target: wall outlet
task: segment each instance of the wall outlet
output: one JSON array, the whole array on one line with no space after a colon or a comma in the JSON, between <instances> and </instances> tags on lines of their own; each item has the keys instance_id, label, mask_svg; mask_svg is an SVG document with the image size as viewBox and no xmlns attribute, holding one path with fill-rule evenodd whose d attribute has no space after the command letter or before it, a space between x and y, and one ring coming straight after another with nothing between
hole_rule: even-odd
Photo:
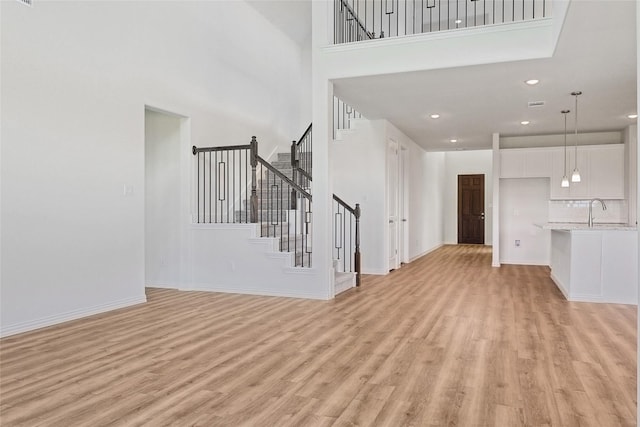
<instances>
[{"instance_id":1,"label":"wall outlet","mask_svg":"<svg viewBox=\"0 0 640 427\"><path fill-rule=\"evenodd\" d=\"M521 242L518 238L516 241L515 239L515 245L516 247L520 247Z\"/></svg>"}]
</instances>

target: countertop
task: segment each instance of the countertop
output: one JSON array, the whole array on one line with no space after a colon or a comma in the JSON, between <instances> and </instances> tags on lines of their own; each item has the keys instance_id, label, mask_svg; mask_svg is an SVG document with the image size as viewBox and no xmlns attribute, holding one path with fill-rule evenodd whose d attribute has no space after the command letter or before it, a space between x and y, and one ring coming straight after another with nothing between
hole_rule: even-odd
<instances>
[{"instance_id":1,"label":"countertop","mask_svg":"<svg viewBox=\"0 0 640 427\"><path fill-rule=\"evenodd\" d=\"M585 231L610 231L615 230L632 231L636 231L638 227L627 224L603 223L595 223L591 228L585 223L552 223L536 224L535 225L543 229L551 230L568 231L576 230Z\"/></svg>"}]
</instances>

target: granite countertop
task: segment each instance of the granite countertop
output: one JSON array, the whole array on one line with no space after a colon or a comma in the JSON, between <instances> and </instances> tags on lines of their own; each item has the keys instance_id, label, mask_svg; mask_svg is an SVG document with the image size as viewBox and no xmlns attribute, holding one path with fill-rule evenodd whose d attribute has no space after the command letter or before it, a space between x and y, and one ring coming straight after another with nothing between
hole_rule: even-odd
<instances>
[{"instance_id":1,"label":"granite countertop","mask_svg":"<svg viewBox=\"0 0 640 427\"><path fill-rule=\"evenodd\" d=\"M587 231L591 230L596 231L622 230L631 231L636 231L638 227L627 224L613 223L594 223L593 227L589 227L586 223L552 223L536 224L535 225L543 229L554 230L562 230L566 231L577 230L583 230Z\"/></svg>"}]
</instances>

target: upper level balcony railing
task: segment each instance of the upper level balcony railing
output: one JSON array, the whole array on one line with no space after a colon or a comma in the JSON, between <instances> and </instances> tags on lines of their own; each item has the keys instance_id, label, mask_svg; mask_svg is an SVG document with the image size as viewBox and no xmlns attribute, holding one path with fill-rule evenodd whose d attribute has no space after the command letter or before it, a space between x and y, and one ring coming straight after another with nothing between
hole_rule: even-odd
<instances>
[{"instance_id":1,"label":"upper level balcony railing","mask_svg":"<svg viewBox=\"0 0 640 427\"><path fill-rule=\"evenodd\" d=\"M335 0L334 21L334 43L337 44L439 31L532 20L550 16L549 0Z\"/></svg>"}]
</instances>

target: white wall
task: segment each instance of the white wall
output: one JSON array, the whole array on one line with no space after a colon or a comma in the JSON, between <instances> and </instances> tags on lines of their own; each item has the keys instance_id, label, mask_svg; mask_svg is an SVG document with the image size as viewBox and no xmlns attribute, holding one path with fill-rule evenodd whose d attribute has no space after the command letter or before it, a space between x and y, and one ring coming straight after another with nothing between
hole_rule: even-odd
<instances>
[{"instance_id":1,"label":"white wall","mask_svg":"<svg viewBox=\"0 0 640 427\"><path fill-rule=\"evenodd\" d=\"M534 225L548 223L549 180L544 178L530 179L500 179L500 262L506 264L550 265L550 232ZM516 246L515 240L520 240L520 246Z\"/></svg>"},{"instance_id":2,"label":"white wall","mask_svg":"<svg viewBox=\"0 0 640 427\"><path fill-rule=\"evenodd\" d=\"M444 225L443 215L444 177L444 153L432 152L426 152L407 136L386 120L386 139L390 138L409 151L408 156L408 189L407 193L408 201L408 260L413 260L443 245Z\"/></svg>"},{"instance_id":3,"label":"white wall","mask_svg":"<svg viewBox=\"0 0 640 427\"><path fill-rule=\"evenodd\" d=\"M181 119L175 116L148 110L145 113L145 286L178 288L180 283L181 223L180 219L181 187L180 153L181 147Z\"/></svg>"},{"instance_id":4,"label":"white wall","mask_svg":"<svg viewBox=\"0 0 640 427\"><path fill-rule=\"evenodd\" d=\"M385 210L386 206L386 160L385 125L383 121L368 121L362 120L355 130L347 133L343 140L336 141L332 145L331 165L333 185L333 192L352 206L356 203L360 203L362 214L360 222L361 232L361 251L362 273L367 274L388 274L388 260L386 248L386 235L387 223Z\"/></svg>"},{"instance_id":5,"label":"white wall","mask_svg":"<svg viewBox=\"0 0 640 427\"><path fill-rule=\"evenodd\" d=\"M458 183L458 175L463 174L485 174L485 245L492 245L493 192L492 165L492 150L478 150L476 151L453 151L445 153L445 162L444 211L444 244L457 244L457 221L458 209L457 205L458 199L457 187Z\"/></svg>"},{"instance_id":6,"label":"white wall","mask_svg":"<svg viewBox=\"0 0 640 427\"><path fill-rule=\"evenodd\" d=\"M628 205L628 223L637 225L637 204L638 188L637 184L638 176L638 164L637 160L638 154L637 133L638 133L637 125L631 125L626 128L623 133L623 137L625 146L625 193L627 197Z\"/></svg>"},{"instance_id":7,"label":"white wall","mask_svg":"<svg viewBox=\"0 0 640 427\"><path fill-rule=\"evenodd\" d=\"M191 118L191 143L199 146L247 143L252 135L258 135L262 153L281 143L286 147L302 132L299 123L309 122L300 116L302 62L301 49L244 2L118 2L48 1L26 7L17 2L1 2L2 143L2 272L1 333L5 335L144 300L144 116L145 104ZM124 195L125 184L133 191Z\"/></svg>"},{"instance_id":8,"label":"white wall","mask_svg":"<svg viewBox=\"0 0 640 427\"><path fill-rule=\"evenodd\" d=\"M361 224L361 245L363 274L387 274L389 270L388 261L388 210L386 204L386 149L387 139L391 138L409 151L408 174L408 258L412 260L442 245L443 239L443 215L444 153L432 153L426 152L390 123L384 120L369 121L363 120L357 122L354 130L345 133L344 140L333 142L331 162L334 192L346 201L352 203L360 203L362 211Z\"/></svg>"}]
</instances>

